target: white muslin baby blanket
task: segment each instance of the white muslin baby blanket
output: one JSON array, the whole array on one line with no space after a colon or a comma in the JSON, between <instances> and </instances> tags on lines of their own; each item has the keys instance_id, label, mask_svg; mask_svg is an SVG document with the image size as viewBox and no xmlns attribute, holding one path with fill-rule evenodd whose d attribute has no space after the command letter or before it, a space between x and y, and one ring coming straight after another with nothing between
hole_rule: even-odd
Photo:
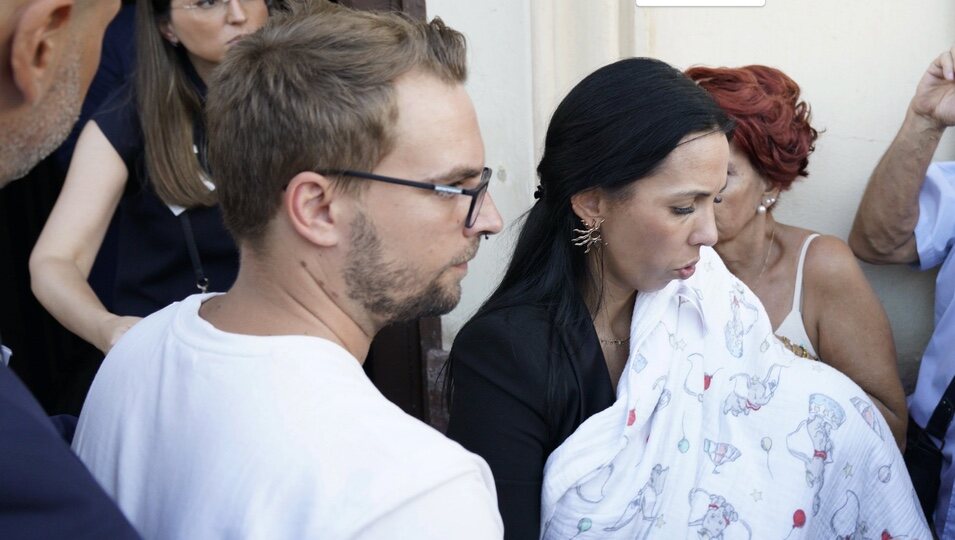
<instances>
[{"instance_id":1,"label":"white muslin baby blanket","mask_svg":"<svg viewBox=\"0 0 955 540\"><path fill-rule=\"evenodd\" d=\"M766 312L754 294L728 271L713 249L703 247L696 274L685 281L674 281L661 291L638 294L632 319L630 353L612 406L586 420L549 458L545 466L542 499L542 537L548 539L634 538L753 539L890 538L927 539L931 538L900 453L882 416L864 392L848 378L823 363L796 357L774 337Z\"/></svg>"}]
</instances>

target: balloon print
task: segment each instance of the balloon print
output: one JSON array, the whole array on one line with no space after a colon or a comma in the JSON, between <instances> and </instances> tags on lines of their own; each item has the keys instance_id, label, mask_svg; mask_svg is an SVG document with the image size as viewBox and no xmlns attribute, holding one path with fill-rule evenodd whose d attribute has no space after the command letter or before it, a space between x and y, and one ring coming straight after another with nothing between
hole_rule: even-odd
<instances>
[{"instance_id":1,"label":"balloon print","mask_svg":"<svg viewBox=\"0 0 955 540\"><path fill-rule=\"evenodd\" d=\"M577 525L577 533L571 539L575 538L581 534L590 530L592 526L592 519L584 517L580 519Z\"/></svg>"},{"instance_id":2,"label":"balloon print","mask_svg":"<svg viewBox=\"0 0 955 540\"><path fill-rule=\"evenodd\" d=\"M734 446L728 443L718 443L706 438L704 441L704 451L710 458L714 465L713 474L719 474L718 468L722 465L728 462L732 462L739 458L741 452Z\"/></svg>"},{"instance_id":3,"label":"balloon print","mask_svg":"<svg viewBox=\"0 0 955 540\"><path fill-rule=\"evenodd\" d=\"M806 522L806 515L803 509L797 509L794 513L792 517L793 523L792 527L789 533L786 537L787 540L792 533L798 528L802 528Z\"/></svg>"}]
</instances>

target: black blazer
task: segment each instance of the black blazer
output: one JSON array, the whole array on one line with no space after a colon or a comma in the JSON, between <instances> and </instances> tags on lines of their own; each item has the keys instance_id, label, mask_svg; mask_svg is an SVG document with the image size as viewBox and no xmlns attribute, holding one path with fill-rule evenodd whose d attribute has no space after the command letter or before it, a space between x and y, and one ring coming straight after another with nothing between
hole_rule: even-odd
<instances>
[{"instance_id":1,"label":"black blazer","mask_svg":"<svg viewBox=\"0 0 955 540\"><path fill-rule=\"evenodd\" d=\"M480 314L466 324L456 337L450 355L453 386L448 436L485 459L493 472L507 540L537 539L540 535L541 491L544 465L549 455L586 419L610 406L615 398L607 367L592 322L585 317L577 323L557 327L547 306L527 304L500 308Z\"/></svg>"}]
</instances>

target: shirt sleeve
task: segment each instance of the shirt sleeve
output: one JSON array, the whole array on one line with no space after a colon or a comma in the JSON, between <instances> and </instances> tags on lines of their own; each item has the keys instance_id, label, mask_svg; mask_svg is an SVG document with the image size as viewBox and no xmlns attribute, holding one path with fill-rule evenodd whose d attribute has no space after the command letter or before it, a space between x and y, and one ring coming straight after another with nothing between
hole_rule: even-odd
<instances>
[{"instance_id":1,"label":"shirt sleeve","mask_svg":"<svg viewBox=\"0 0 955 540\"><path fill-rule=\"evenodd\" d=\"M488 494L489 487L476 472L452 479L409 500L370 525L357 537L364 539L393 538L412 531L416 540L443 540L452 538L463 540L482 540L499 539L503 537L503 527L498 512L493 503L493 493Z\"/></svg>"},{"instance_id":2,"label":"shirt sleeve","mask_svg":"<svg viewBox=\"0 0 955 540\"><path fill-rule=\"evenodd\" d=\"M123 160L130 174L135 170L136 164L143 154L143 137L134 92L133 78L129 78L127 82L119 87L109 96L92 116L91 121L95 122L109 142Z\"/></svg>"},{"instance_id":3,"label":"shirt sleeve","mask_svg":"<svg viewBox=\"0 0 955 540\"><path fill-rule=\"evenodd\" d=\"M31 538L123 539L139 537L120 511L55 431L39 406L26 389L6 367L0 367L0 537L7 539Z\"/></svg>"},{"instance_id":4,"label":"shirt sleeve","mask_svg":"<svg viewBox=\"0 0 955 540\"><path fill-rule=\"evenodd\" d=\"M919 218L914 231L919 259L919 267L924 270L932 268L942 263L951 249L955 235L955 162L939 162L929 165L919 196Z\"/></svg>"},{"instance_id":5,"label":"shirt sleeve","mask_svg":"<svg viewBox=\"0 0 955 540\"><path fill-rule=\"evenodd\" d=\"M454 389L450 411L448 436L485 459L492 470L498 494L498 501L507 539L539 538L541 494L544 464L551 450L551 430L545 416L547 352L546 337L549 327L526 318L510 317L496 313L474 319L460 331L450 352Z\"/></svg>"}]
</instances>

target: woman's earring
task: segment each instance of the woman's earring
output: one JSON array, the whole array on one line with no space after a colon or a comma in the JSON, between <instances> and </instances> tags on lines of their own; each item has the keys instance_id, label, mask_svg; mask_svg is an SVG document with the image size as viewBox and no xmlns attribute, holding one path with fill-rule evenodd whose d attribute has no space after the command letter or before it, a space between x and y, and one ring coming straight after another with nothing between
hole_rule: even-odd
<instances>
[{"instance_id":1,"label":"woman's earring","mask_svg":"<svg viewBox=\"0 0 955 540\"><path fill-rule=\"evenodd\" d=\"M571 241L576 246L581 246L585 247L585 254L589 253L593 245L607 245L603 241L600 232L600 228L605 219L597 217L593 220L591 225L588 227L585 221L581 220L585 228L581 229L574 229L574 233L577 233L577 236L572 237Z\"/></svg>"},{"instance_id":2,"label":"woman's earring","mask_svg":"<svg viewBox=\"0 0 955 540\"><path fill-rule=\"evenodd\" d=\"M774 205L777 199L775 198L766 198L757 208L757 214L765 214L768 210L770 208Z\"/></svg>"}]
</instances>

